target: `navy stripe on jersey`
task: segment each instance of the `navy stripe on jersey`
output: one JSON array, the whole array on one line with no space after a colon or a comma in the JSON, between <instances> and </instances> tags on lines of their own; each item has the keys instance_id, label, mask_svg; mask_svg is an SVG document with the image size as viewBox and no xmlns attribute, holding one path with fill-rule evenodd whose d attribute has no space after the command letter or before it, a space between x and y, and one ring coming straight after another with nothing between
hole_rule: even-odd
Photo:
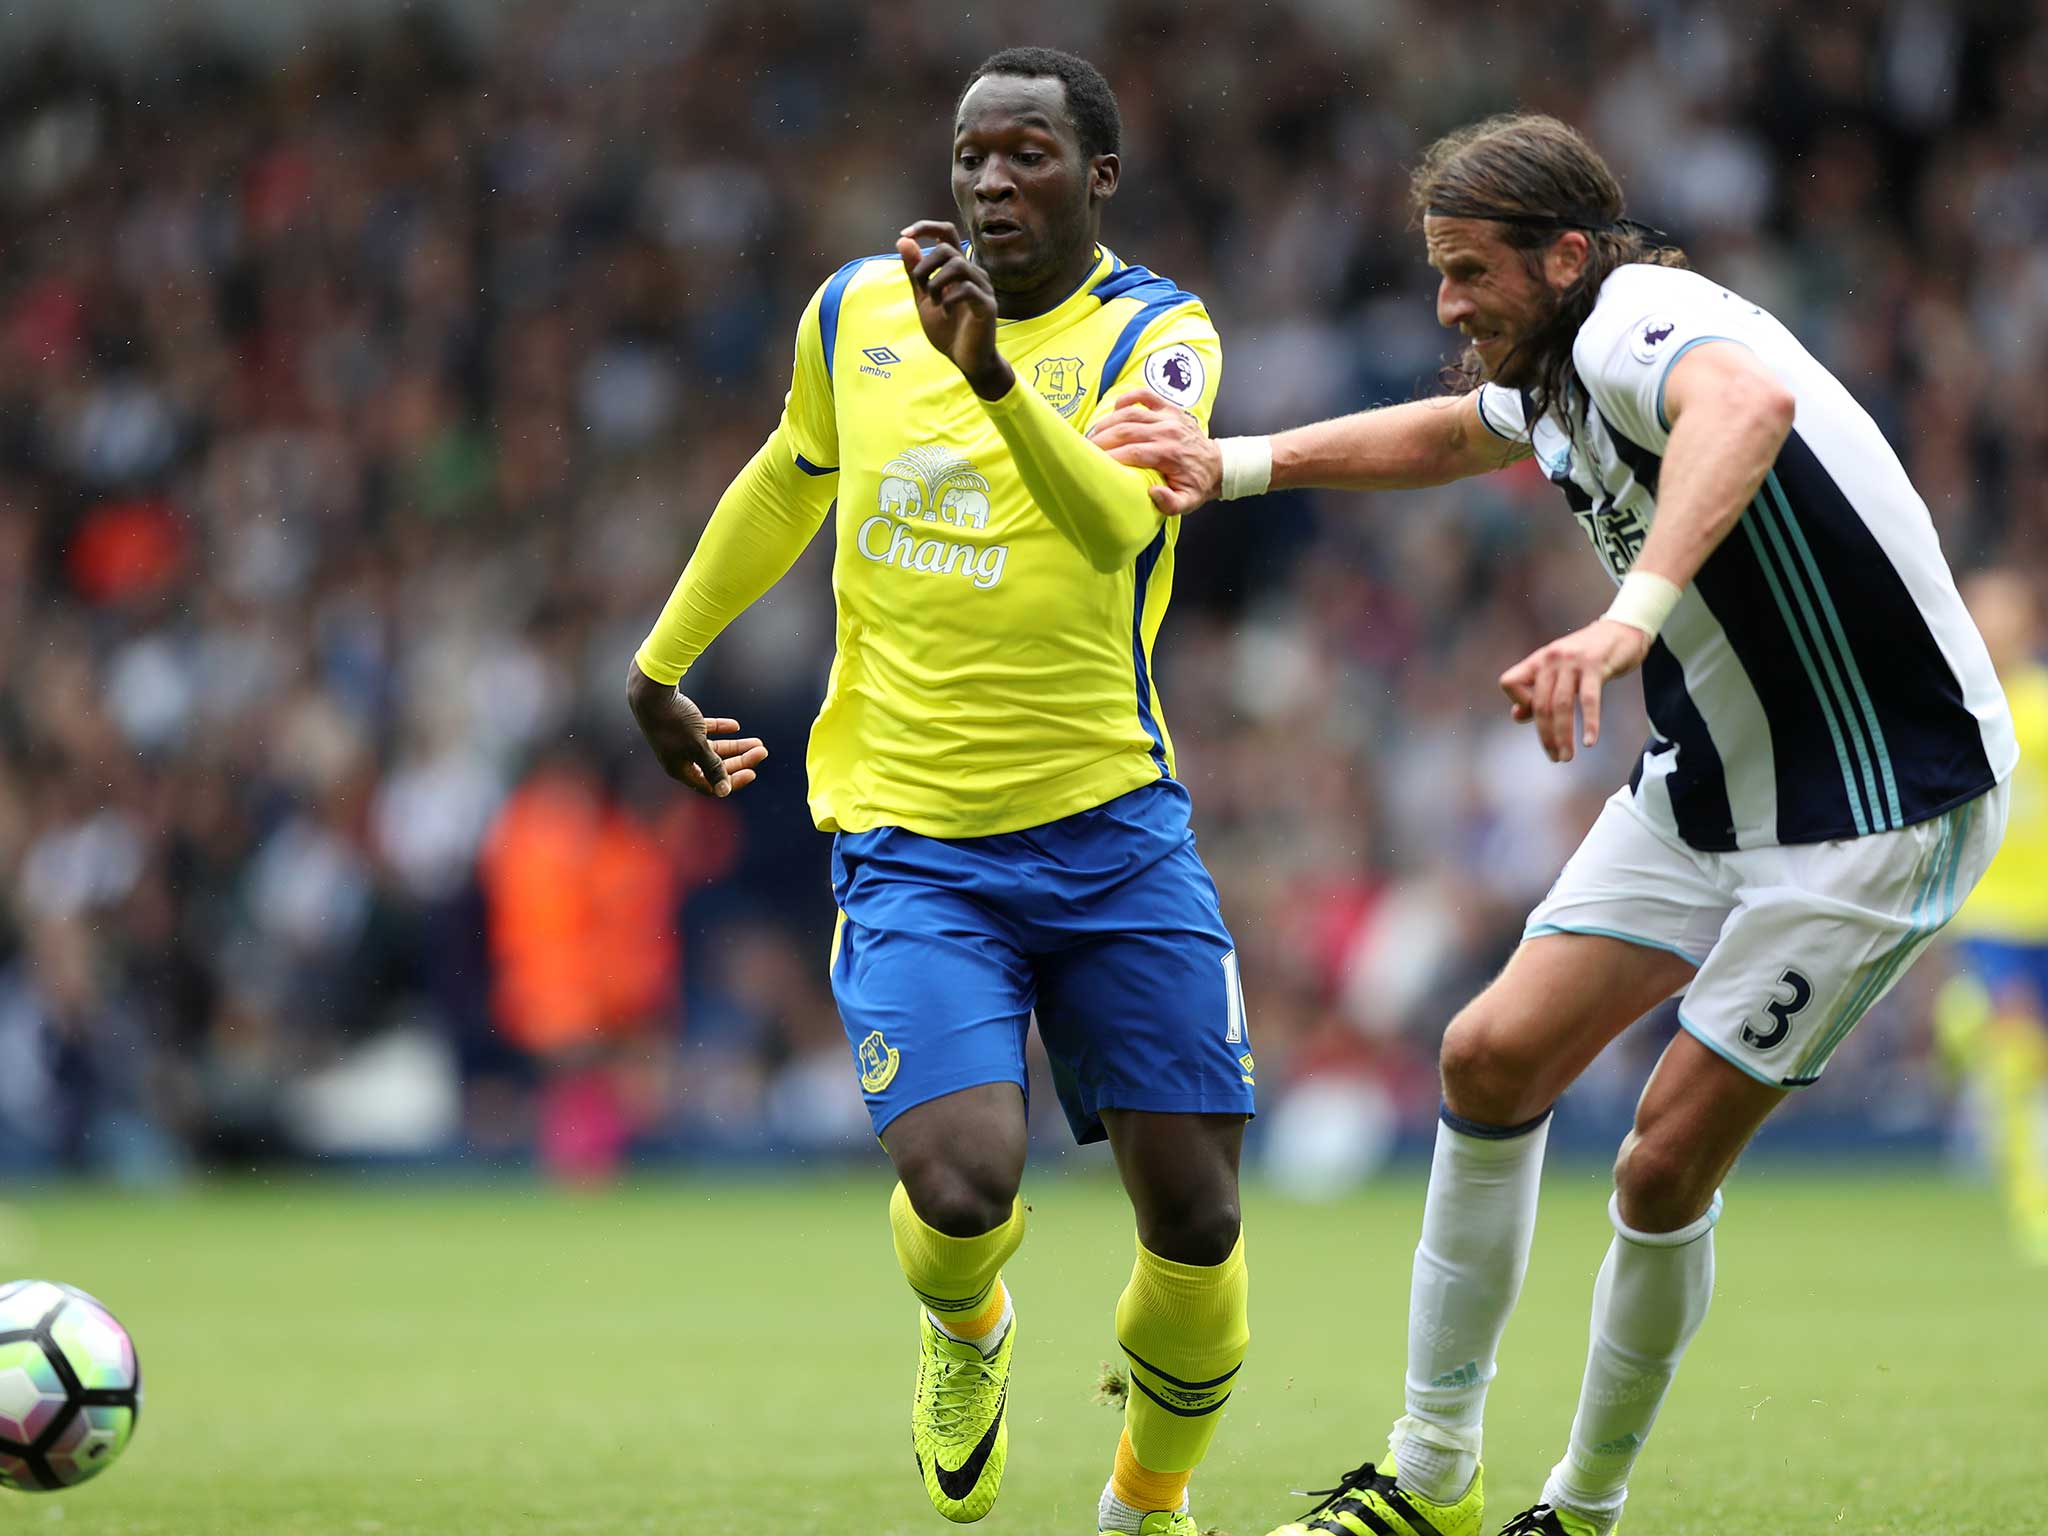
<instances>
[{"instance_id":1,"label":"navy stripe on jersey","mask_svg":"<svg viewBox=\"0 0 2048 1536\"><path fill-rule=\"evenodd\" d=\"M1758 696L1771 736L1780 843L1821 841L1913 824L1981 794L1994 782L1978 724L1964 703L1961 686L1886 552L1796 430L1739 527L1705 562L1693 583ZM1670 779L1675 820L1687 843L1711 852L1733 847L1732 823L1717 753L1710 788L1680 781L1690 746L1680 733L1677 714L1694 709L1675 661L1661 689L1644 664L1646 704L1655 729L1679 745L1681 771ZM1658 456L1627 438L1602 419L1616 452L1643 486L1654 489L1662 466Z\"/></svg>"},{"instance_id":2,"label":"navy stripe on jersey","mask_svg":"<svg viewBox=\"0 0 2048 1536\"><path fill-rule=\"evenodd\" d=\"M1147 300L1160 295L1138 292L1142 289L1157 287L1163 291L1179 291L1171 280L1153 273L1143 265L1128 265L1121 267L1104 277L1092 291L1101 302L1106 303L1117 298L1136 295Z\"/></svg>"},{"instance_id":3,"label":"navy stripe on jersey","mask_svg":"<svg viewBox=\"0 0 2048 1536\"><path fill-rule=\"evenodd\" d=\"M1170 280L1153 274L1141 266L1129 266L1109 276L1092 291L1104 303L1116 298L1129 297L1140 300L1143 306L1126 324L1108 354L1098 383L1097 398L1102 399L1125 365L1145 330L1158 318L1182 305L1201 302L1196 295L1181 290Z\"/></svg>"},{"instance_id":4,"label":"navy stripe on jersey","mask_svg":"<svg viewBox=\"0 0 2048 1536\"><path fill-rule=\"evenodd\" d=\"M1835 647L1861 729L1874 756L1880 801L1897 824L1916 824L1988 790L1995 781L1978 720L1966 705L1960 682L1911 594L1883 547L1796 429L1788 438L1761 497L1785 526L1796 566L1814 587L1823 637Z\"/></svg>"},{"instance_id":5,"label":"navy stripe on jersey","mask_svg":"<svg viewBox=\"0 0 2048 1536\"><path fill-rule=\"evenodd\" d=\"M1756 693L1770 731L1779 842L1805 842L1860 834L1872 829L1860 782L1845 733L1839 700L1829 689L1818 628L1804 623L1807 609L1789 595L1790 573L1778 564L1752 508L1742 519L1742 537L1730 536L1708 557L1693 583ZM1673 776L1673 815L1684 841L1703 850L1724 851L1734 847L1732 820L1717 752L1714 788L1699 802L1681 804L1682 788ZM1600 419L1617 453L1640 485L1654 493L1661 477L1661 457L1617 431L1603 414ZM1645 668L1646 705L1657 729L1670 737L1651 696ZM1787 665L1787 641L1800 666ZM1841 771L1832 775L1817 769L1831 762ZM1683 706L1698 712L1688 696Z\"/></svg>"},{"instance_id":6,"label":"navy stripe on jersey","mask_svg":"<svg viewBox=\"0 0 2048 1536\"><path fill-rule=\"evenodd\" d=\"M1755 691L1770 732L1779 842L1804 842L1856 835L1871 829L1854 756L1842 734L1839 702L1831 695L1815 649L1819 637L1804 625L1800 609L1785 590L1788 577L1778 566L1752 510L1708 558L1692 582ZM1669 779L1675 824L1687 844L1708 851L1727 851L1737 846L1721 761L1696 706L1684 691L1682 671L1673 658L1664 690L1655 689L1649 662L1644 669L1646 707L1656 731L1679 745L1679 770ZM1661 476L1661 457L1621 434L1601 416L1616 452L1642 487L1654 491ZM1686 774L1688 756L1701 755L1679 731L1695 728L1712 756L1712 773ZM1693 718L1682 728L1677 717L1687 711Z\"/></svg>"},{"instance_id":7,"label":"navy stripe on jersey","mask_svg":"<svg viewBox=\"0 0 2048 1536\"><path fill-rule=\"evenodd\" d=\"M1820 632L1816 609L1802 578L1792 568L1787 539L1760 497L1745 510L1739 526L1758 573L1763 580L1809 689L1808 705L1824 723L1842 785L1843 798L1856 835L1892 826L1877 800L1873 756L1844 689L1837 653ZM1774 703L1759 690L1776 738Z\"/></svg>"},{"instance_id":8,"label":"navy stripe on jersey","mask_svg":"<svg viewBox=\"0 0 2048 1536\"><path fill-rule=\"evenodd\" d=\"M1595 404L1593 409L1607 433L1619 458L1630 470L1637 483L1654 496L1658 489L1661 470L1661 457L1650 450L1637 444L1619 432Z\"/></svg>"},{"instance_id":9,"label":"navy stripe on jersey","mask_svg":"<svg viewBox=\"0 0 2048 1536\"><path fill-rule=\"evenodd\" d=\"M1675 745L1677 762L1665 780L1679 834L1688 845L1704 851L1732 851L1739 846L1722 761L1705 721L1686 688L1682 666L1661 639L1653 641L1642 666L1646 711L1659 738L1651 741L1648 751L1661 752ZM1640 764L1631 787L1640 785Z\"/></svg>"},{"instance_id":10,"label":"navy stripe on jersey","mask_svg":"<svg viewBox=\"0 0 2048 1536\"><path fill-rule=\"evenodd\" d=\"M857 271L871 260L898 259L893 252L859 258L845 264L828 279L821 294L819 319L823 361L829 378L833 371L839 313L845 291Z\"/></svg>"},{"instance_id":11,"label":"navy stripe on jersey","mask_svg":"<svg viewBox=\"0 0 2048 1536\"><path fill-rule=\"evenodd\" d=\"M1163 777L1168 775L1164 741L1151 710L1151 689L1143 636L1143 620L1148 582L1165 548L1167 531L1163 528L1138 556L1135 566L1135 590L1133 614L1133 649L1139 718L1153 743L1151 755Z\"/></svg>"}]
</instances>

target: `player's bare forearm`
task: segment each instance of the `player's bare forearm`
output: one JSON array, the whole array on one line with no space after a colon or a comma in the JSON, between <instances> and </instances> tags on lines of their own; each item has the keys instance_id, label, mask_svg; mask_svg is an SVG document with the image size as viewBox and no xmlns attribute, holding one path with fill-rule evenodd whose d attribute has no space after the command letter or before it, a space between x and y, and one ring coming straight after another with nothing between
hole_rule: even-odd
<instances>
[{"instance_id":1,"label":"player's bare forearm","mask_svg":"<svg viewBox=\"0 0 2048 1536\"><path fill-rule=\"evenodd\" d=\"M1386 407L1282 432L1270 438L1271 474L1267 489L1319 487L1360 490L1387 490L1433 486L1504 467L1528 455L1529 448L1496 435L1479 418L1476 394ZM1225 492L1222 451L1191 419L1152 392L1141 390L1119 397L1115 410L1090 428L1090 439L1123 464L1160 473L1166 483L1151 493L1161 511L1178 516Z\"/></svg>"},{"instance_id":2,"label":"player's bare forearm","mask_svg":"<svg viewBox=\"0 0 2048 1536\"><path fill-rule=\"evenodd\" d=\"M1528 446L1502 439L1479 419L1476 394L1430 399L1376 409L1274 434L1272 489L1319 487L1358 490L1385 490L1429 487L1500 469L1528 455Z\"/></svg>"},{"instance_id":3,"label":"player's bare forearm","mask_svg":"<svg viewBox=\"0 0 2048 1536\"><path fill-rule=\"evenodd\" d=\"M1739 345L1728 343L1694 348L1671 369L1666 396L1672 427L1660 474L1654 524L1632 568L1685 587L1734 528L1761 487L1793 427L1795 398Z\"/></svg>"}]
</instances>

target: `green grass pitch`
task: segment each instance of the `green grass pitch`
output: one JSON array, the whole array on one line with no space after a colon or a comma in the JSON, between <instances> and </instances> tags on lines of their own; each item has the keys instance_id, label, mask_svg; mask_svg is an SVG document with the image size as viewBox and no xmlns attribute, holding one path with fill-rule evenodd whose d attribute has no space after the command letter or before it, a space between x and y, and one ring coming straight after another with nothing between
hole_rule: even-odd
<instances>
[{"instance_id":1,"label":"green grass pitch","mask_svg":"<svg viewBox=\"0 0 2048 1536\"><path fill-rule=\"evenodd\" d=\"M0 1530L38 1536L499 1536L503 1533L846 1533L933 1536L947 1528L925 1505L906 1441L914 1314L892 1261L880 1174L822 1182L655 1182L600 1195L287 1181L158 1198L56 1192L0 1205L0 1278L35 1275L77 1283L105 1298L138 1337L147 1410L128 1456L96 1484L61 1496L0 1495ZM1919 1176L1790 1176L1765 1170L1735 1180L1721 1230L1719 1299L1641 1464L1627 1524L1632 1536L1810 1532L2010 1533L2048 1529L2048 1276L2009 1257L1989 1194ZM1408 1275L1424 1176L1404 1167L1348 1203L1311 1209L1248 1190L1254 1350L1195 1496L1204 1528L1257 1536L1304 1506L1288 1489L1322 1485L1377 1448L1398 1399ZM1117 1419L1089 1401L1132 1250L1121 1194L1098 1177L1036 1174L1030 1235L1010 1274L1021 1308L1007 1487L987 1533L1089 1533ZM1606 1240L1601 1177L1566 1168L1550 1181L1534 1263L1489 1407L1490 1528L1533 1498L1567 1428L1583 1352L1591 1279Z\"/></svg>"}]
</instances>

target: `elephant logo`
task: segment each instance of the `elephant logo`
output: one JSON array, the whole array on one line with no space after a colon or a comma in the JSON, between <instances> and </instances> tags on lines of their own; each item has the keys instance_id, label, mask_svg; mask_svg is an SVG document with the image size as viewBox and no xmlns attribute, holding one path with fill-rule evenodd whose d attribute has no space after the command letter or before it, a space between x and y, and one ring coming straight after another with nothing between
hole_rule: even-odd
<instances>
[{"instance_id":1,"label":"elephant logo","mask_svg":"<svg viewBox=\"0 0 2048 1536\"><path fill-rule=\"evenodd\" d=\"M913 448L890 460L883 468L878 494L878 511L905 521L939 521L961 529L986 530L990 513L989 483L968 460L941 448Z\"/></svg>"}]
</instances>

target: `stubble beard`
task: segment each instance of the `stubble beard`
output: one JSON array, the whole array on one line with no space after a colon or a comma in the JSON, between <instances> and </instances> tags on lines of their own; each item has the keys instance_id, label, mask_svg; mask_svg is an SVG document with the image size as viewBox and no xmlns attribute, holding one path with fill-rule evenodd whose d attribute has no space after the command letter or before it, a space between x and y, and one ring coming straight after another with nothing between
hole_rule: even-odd
<instances>
[{"instance_id":1,"label":"stubble beard","mask_svg":"<svg viewBox=\"0 0 2048 1536\"><path fill-rule=\"evenodd\" d=\"M1563 295L1546 285L1539 301L1539 308L1519 329L1518 335L1498 369L1487 381L1509 389L1526 389L1539 383L1545 370L1546 359L1539 350L1539 346L1560 310ZM1464 362L1477 370L1482 379L1487 377L1476 348L1468 348Z\"/></svg>"}]
</instances>

